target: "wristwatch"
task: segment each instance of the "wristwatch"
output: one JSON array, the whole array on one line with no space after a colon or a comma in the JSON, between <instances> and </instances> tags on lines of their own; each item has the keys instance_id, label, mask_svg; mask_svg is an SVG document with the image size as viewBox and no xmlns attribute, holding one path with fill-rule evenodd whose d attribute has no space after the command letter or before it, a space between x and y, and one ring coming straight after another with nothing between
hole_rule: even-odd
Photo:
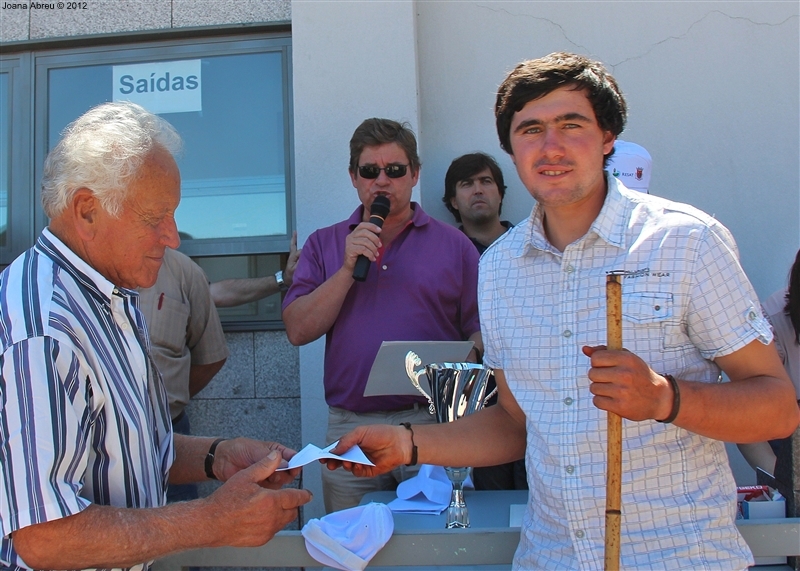
<instances>
[{"instance_id":1,"label":"wristwatch","mask_svg":"<svg viewBox=\"0 0 800 571\"><path fill-rule=\"evenodd\" d=\"M288 290L288 286L285 282L283 278L283 272L281 271L277 271L274 276L278 286L281 292L284 292Z\"/></svg>"}]
</instances>

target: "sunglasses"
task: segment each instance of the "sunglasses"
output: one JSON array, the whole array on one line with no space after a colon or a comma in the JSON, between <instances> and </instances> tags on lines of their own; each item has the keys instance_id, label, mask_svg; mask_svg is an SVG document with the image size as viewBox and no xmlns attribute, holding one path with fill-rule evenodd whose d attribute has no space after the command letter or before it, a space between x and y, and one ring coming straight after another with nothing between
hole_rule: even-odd
<instances>
[{"instance_id":1,"label":"sunglasses","mask_svg":"<svg viewBox=\"0 0 800 571\"><path fill-rule=\"evenodd\" d=\"M375 166L359 166L358 169L359 174L362 178L369 179L377 179L379 176L381 171L384 171L387 177L393 179L400 178L406 175L407 171L408 165L389 165L386 167L382 168Z\"/></svg>"}]
</instances>

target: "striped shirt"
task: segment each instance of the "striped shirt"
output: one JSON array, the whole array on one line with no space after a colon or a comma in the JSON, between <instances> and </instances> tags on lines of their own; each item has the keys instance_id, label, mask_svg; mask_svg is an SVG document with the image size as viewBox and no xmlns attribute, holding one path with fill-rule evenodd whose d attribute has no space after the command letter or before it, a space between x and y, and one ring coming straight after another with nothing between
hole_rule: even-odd
<instances>
[{"instance_id":1,"label":"striped shirt","mask_svg":"<svg viewBox=\"0 0 800 571\"><path fill-rule=\"evenodd\" d=\"M587 374L591 364L580 347L606 343L605 279L608 271L623 270L623 345L643 359L653 370L691 381L718 382L720 371L712 359L734 352L756 339L768 343L772 336L759 308L757 297L742 269L731 234L718 222L694 208L630 190L610 176L605 204L587 234L560 252L547 242L543 229L541 207L535 207L530 218L500 237L480 259L479 300L487 365L504 371L510 389L527 417L526 462L530 492L514 569L603 569L606 464L606 413L593 406ZM751 552L735 527L736 489L723 443L665 423L623 421L621 563L627 569L744 570L751 562Z\"/></svg>"},{"instance_id":2,"label":"striped shirt","mask_svg":"<svg viewBox=\"0 0 800 571\"><path fill-rule=\"evenodd\" d=\"M172 434L165 390L149 355L149 342L144 319L137 307L138 293L114 286L70 250L46 229L34 247L15 260L0 276L0 464L0 568L27 569L17 555L9 535L20 528L77 514L91 504L138 508L164 505L167 476L173 457Z\"/></svg>"}]
</instances>

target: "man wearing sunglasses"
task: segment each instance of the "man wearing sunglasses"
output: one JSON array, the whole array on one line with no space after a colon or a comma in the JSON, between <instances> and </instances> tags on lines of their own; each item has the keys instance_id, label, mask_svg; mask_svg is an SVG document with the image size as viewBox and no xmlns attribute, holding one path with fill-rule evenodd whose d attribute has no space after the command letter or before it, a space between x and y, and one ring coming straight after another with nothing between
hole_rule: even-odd
<instances>
[{"instance_id":1,"label":"man wearing sunglasses","mask_svg":"<svg viewBox=\"0 0 800 571\"><path fill-rule=\"evenodd\" d=\"M419 424L434 422L424 399L414 396L363 396L370 369L383 340L472 340L477 342L470 359L477 360L482 349L477 309L477 250L463 233L428 216L417 203L411 201L412 190L418 181L420 168L416 139L408 126L391 120L372 118L361 123L350 140L350 178L361 204L348 219L313 233L306 242L290 288L283 303L283 317L290 342L299 346L326 335L324 385L329 411L327 442L332 442L358 425L380 422L395 425L404 422ZM370 480L358 479L343 471L323 471L323 489L326 511L331 512L358 505L365 492L394 489L398 482L416 473L417 468L401 467ZM371 205L378 195L387 197L391 207L381 228L369 222ZM364 282L354 280L353 272L359 255L372 261Z\"/></svg>"}]
</instances>

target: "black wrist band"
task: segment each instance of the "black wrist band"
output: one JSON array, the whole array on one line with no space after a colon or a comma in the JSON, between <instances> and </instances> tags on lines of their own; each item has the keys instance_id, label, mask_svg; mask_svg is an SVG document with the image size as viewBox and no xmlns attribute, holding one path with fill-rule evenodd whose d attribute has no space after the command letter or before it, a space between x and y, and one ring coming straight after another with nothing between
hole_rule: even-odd
<instances>
[{"instance_id":1,"label":"black wrist band","mask_svg":"<svg viewBox=\"0 0 800 571\"><path fill-rule=\"evenodd\" d=\"M657 420L657 422L665 423L672 423L676 418L679 412L681 403L680 398L680 394L678 384L676 380L672 375L666 374L660 375L667 379L673 391L673 399L671 412L667 418L663 420Z\"/></svg>"},{"instance_id":2,"label":"black wrist band","mask_svg":"<svg viewBox=\"0 0 800 571\"><path fill-rule=\"evenodd\" d=\"M410 463L406 464L406 466L413 466L417 465L418 449L414 442L414 433L409 422L404 422L399 424L404 427L411 432L411 440L412 446L411 459Z\"/></svg>"},{"instance_id":3,"label":"black wrist band","mask_svg":"<svg viewBox=\"0 0 800 571\"><path fill-rule=\"evenodd\" d=\"M224 438L217 438L211 445L209 449L205 458L204 469L205 467L205 473L207 477L214 480L218 480L213 471L213 467L215 459L215 453L216 449L219 444L228 439Z\"/></svg>"}]
</instances>

